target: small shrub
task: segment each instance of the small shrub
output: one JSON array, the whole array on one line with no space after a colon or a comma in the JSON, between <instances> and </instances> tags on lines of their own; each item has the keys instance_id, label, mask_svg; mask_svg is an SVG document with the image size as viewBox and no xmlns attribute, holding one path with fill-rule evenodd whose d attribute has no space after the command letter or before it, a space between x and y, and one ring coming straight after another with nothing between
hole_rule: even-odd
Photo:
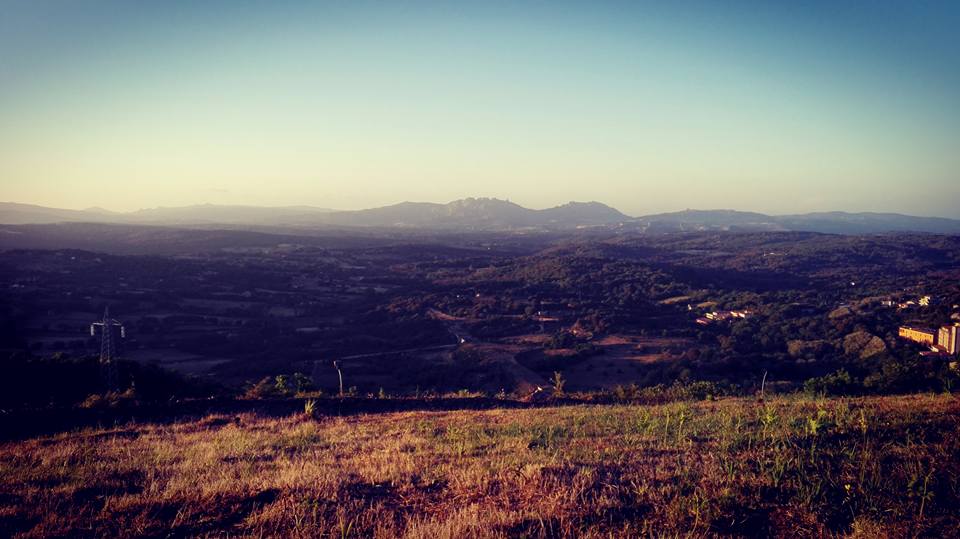
<instances>
[{"instance_id":1,"label":"small shrub","mask_svg":"<svg viewBox=\"0 0 960 539\"><path fill-rule=\"evenodd\" d=\"M844 395L856 392L859 388L859 384L855 383L849 373L844 369L840 369L834 373L819 377L808 379L804 384L804 388L806 392L815 394L832 395Z\"/></svg>"},{"instance_id":2,"label":"small shrub","mask_svg":"<svg viewBox=\"0 0 960 539\"><path fill-rule=\"evenodd\" d=\"M267 376L262 379L248 388L244 394L245 398L254 399L276 398L280 396L280 393L277 389L277 383L275 378Z\"/></svg>"},{"instance_id":3,"label":"small shrub","mask_svg":"<svg viewBox=\"0 0 960 539\"><path fill-rule=\"evenodd\" d=\"M564 396L564 388L566 381L563 376L561 372L555 371L550 381L553 386L553 396L558 398Z\"/></svg>"},{"instance_id":4,"label":"small shrub","mask_svg":"<svg viewBox=\"0 0 960 539\"><path fill-rule=\"evenodd\" d=\"M287 396L292 394L296 391L290 376L286 375L277 375L275 378L275 388L277 393L282 396Z\"/></svg>"}]
</instances>

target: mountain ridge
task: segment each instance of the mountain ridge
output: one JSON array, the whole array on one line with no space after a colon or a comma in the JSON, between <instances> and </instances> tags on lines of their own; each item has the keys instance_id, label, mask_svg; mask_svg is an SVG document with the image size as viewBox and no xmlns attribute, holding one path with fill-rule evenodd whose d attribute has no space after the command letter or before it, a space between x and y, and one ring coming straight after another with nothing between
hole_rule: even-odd
<instances>
[{"instance_id":1,"label":"mountain ridge","mask_svg":"<svg viewBox=\"0 0 960 539\"><path fill-rule=\"evenodd\" d=\"M0 224L46 224L64 222L139 224L182 226L202 225L375 228L381 227L418 229L499 231L533 229L571 229L587 227L613 227L624 230L652 233L698 231L802 231L841 234L855 234L893 232L912 232L960 234L960 220L941 217L925 217L885 212L855 212L829 211L800 214L774 215L729 209L703 210L692 209L633 217L629 216L610 206L596 201L582 202L574 201L544 209L530 209L504 199L471 197L445 203L408 201L386 206L357 210L336 210L304 205L275 207L204 204L186 206L147 208L130 212L114 212L97 207L84 210L73 210L7 202L0 203Z\"/></svg>"}]
</instances>

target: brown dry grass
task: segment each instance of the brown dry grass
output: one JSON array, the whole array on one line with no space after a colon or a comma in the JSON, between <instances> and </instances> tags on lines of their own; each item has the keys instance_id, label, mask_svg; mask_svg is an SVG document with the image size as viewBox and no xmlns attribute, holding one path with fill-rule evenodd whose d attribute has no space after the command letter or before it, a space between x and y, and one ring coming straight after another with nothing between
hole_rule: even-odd
<instances>
[{"instance_id":1,"label":"brown dry grass","mask_svg":"<svg viewBox=\"0 0 960 539\"><path fill-rule=\"evenodd\" d=\"M960 494L960 404L951 396L914 396L866 399L817 401L797 397L761 404L745 400L642 406L588 406L472 412L415 412L313 420L302 416L274 419L248 415L238 418L217 416L170 425L130 425L117 429L85 431L0 445L0 536L133 536L464 537L755 536L956 536L960 522L957 511Z\"/></svg>"}]
</instances>

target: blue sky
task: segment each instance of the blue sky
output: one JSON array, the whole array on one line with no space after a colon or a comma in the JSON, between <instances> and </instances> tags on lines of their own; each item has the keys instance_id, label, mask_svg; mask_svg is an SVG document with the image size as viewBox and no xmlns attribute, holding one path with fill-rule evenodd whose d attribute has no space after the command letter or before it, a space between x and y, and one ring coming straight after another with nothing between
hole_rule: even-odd
<instances>
[{"instance_id":1,"label":"blue sky","mask_svg":"<svg viewBox=\"0 0 960 539\"><path fill-rule=\"evenodd\" d=\"M96 205L118 210L199 203L284 205L303 204L348 209L415 200L443 202L467 196L495 196L538 208L575 200L600 200L633 215L687 208L732 208L779 214L824 210L887 211L960 218L960 42L960 2L671 2L667 3L461 2L47 2L0 2L0 200L79 208Z\"/></svg>"}]
</instances>

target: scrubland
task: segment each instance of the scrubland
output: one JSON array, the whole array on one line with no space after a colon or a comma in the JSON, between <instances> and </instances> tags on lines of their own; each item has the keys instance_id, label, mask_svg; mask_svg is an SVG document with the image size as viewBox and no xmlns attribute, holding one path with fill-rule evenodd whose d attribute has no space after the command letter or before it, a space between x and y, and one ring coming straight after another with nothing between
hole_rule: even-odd
<instances>
[{"instance_id":1,"label":"scrubland","mask_svg":"<svg viewBox=\"0 0 960 539\"><path fill-rule=\"evenodd\" d=\"M825 400L796 396L770 400L728 399L655 405L584 405L515 410L389 413L340 417L219 415L164 424L130 424L0 444L0 536L69 536L439 537L573 537L842 536L869 537L958 536L960 527L960 401L949 395L912 396Z\"/></svg>"}]
</instances>

